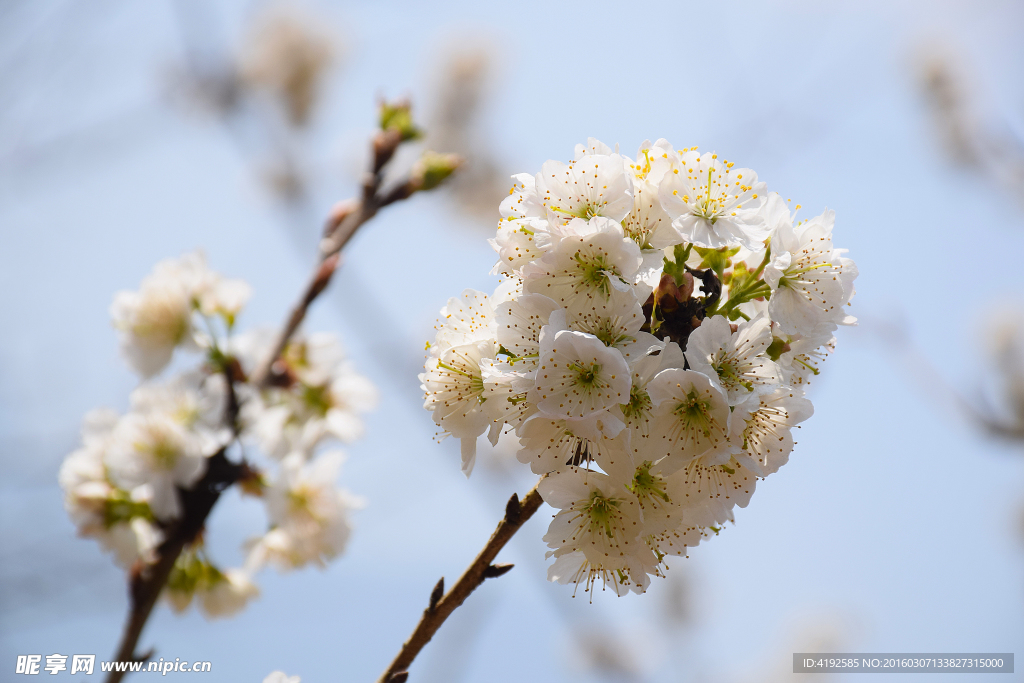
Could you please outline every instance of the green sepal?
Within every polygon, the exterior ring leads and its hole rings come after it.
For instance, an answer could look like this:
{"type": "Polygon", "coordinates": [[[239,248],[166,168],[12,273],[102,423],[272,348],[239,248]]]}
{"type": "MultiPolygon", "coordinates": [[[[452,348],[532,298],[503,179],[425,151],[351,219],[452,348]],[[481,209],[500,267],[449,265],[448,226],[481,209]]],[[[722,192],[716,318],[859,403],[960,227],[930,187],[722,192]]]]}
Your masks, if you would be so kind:
{"type": "Polygon", "coordinates": [[[785,340],[775,337],[772,342],[767,348],[765,353],[773,362],[778,361],[782,354],[785,353],[785,348],[788,344],[785,340]]]}
{"type": "Polygon", "coordinates": [[[694,247],[702,259],[699,269],[711,268],[722,281],[725,271],[731,264],[730,258],[740,251],[740,247],[723,247],[719,249],[710,249],[698,247],[694,247]]]}
{"type": "Polygon", "coordinates": [[[411,113],[411,106],[407,103],[390,104],[382,101],[379,114],[379,125],[383,131],[394,130],[399,131],[401,141],[415,140],[423,136],[423,132],[414,124],[411,113]]]}
{"type": "Polygon", "coordinates": [[[681,245],[675,245],[673,252],[673,258],[671,261],[668,257],[664,257],[663,272],[670,275],[674,278],[677,287],[682,287],[685,279],[684,276],[686,272],[686,262],[689,257],[692,246],[688,244],[684,247],[681,245]]]}

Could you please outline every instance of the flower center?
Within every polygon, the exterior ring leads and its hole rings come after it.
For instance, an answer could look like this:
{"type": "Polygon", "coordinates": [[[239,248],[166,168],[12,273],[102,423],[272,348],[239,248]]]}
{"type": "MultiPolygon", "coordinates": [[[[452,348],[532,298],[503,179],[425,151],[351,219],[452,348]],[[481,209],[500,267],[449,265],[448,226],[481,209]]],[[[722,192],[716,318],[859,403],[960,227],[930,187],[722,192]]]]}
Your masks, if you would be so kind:
{"type": "Polygon", "coordinates": [[[584,254],[578,251],[574,256],[579,274],[580,289],[600,291],[604,298],[610,297],[610,290],[611,286],[609,280],[611,276],[618,276],[616,269],[608,263],[604,254],[584,254]]]}
{"type": "Polygon", "coordinates": [[[639,418],[646,414],[653,405],[648,393],[644,390],[634,385],[630,390],[630,398],[628,404],[622,404],[621,409],[624,416],[627,420],[639,418]]]}
{"type": "Polygon", "coordinates": [[[677,404],[673,412],[685,426],[700,430],[705,437],[710,436],[713,419],[710,414],[711,403],[703,399],[696,390],[691,390],[687,395],[684,400],[677,404]]]}
{"type": "Polygon", "coordinates": [[[588,519],[591,533],[601,533],[608,538],[614,538],[614,529],[613,524],[617,518],[620,501],[605,496],[599,491],[592,491],[590,498],[581,511],[588,519]]]}
{"type": "Polygon", "coordinates": [[[178,448],[164,435],[157,435],[155,440],[148,443],[140,443],[135,445],[137,450],[143,452],[148,453],[153,459],[155,464],[162,469],[169,470],[173,469],[177,461],[180,454],[178,448]]]}
{"type": "Polygon", "coordinates": [[[743,381],[743,376],[737,367],[738,364],[735,358],[723,354],[720,360],[711,364],[725,388],[730,388],[741,386],[748,391],[753,391],[753,383],[749,381],[743,381]]]}
{"type": "Polygon", "coordinates": [[[714,184],[712,179],[713,169],[709,169],[708,174],[706,192],[697,202],[697,208],[693,213],[694,215],[709,221],[713,224],[716,222],[718,217],[724,213],[724,208],[723,204],[720,200],[721,196],[712,197],[712,185],[714,184]]]}
{"type": "Polygon", "coordinates": [[[313,412],[321,417],[325,416],[333,404],[327,385],[319,386],[314,386],[304,385],[302,391],[302,399],[306,406],[313,412]]]}
{"type": "Polygon", "coordinates": [[[581,361],[577,360],[575,366],[577,372],[577,376],[576,380],[578,384],[587,389],[593,388],[600,385],[599,374],[601,367],[599,364],[592,364],[589,366],[584,365],[581,361]]]}
{"type": "Polygon", "coordinates": [[[642,507],[645,500],[660,499],[667,503],[671,501],[664,488],[665,480],[660,476],[651,474],[650,469],[653,464],[649,461],[644,461],[636,470],[631,484],[628,488],[636,495],[642,507]]]}

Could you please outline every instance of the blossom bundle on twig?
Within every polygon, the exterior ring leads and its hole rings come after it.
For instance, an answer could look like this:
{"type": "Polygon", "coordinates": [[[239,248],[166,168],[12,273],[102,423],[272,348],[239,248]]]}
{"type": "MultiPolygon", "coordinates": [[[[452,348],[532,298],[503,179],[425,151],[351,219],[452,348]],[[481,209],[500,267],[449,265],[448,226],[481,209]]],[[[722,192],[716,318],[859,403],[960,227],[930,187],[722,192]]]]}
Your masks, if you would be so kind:
{"type": "Polygon", "coordinates": [[[833,211],[803,221],[750,170],[694,148],[676,150],[665,140],[643,143],[634,161],[591,138],[568,164],[549,160],[537,175],[520,174],[501,208],[502,219],[492,245],[500,257],[492,272],[504,277],[492,296],[468,289],[444,308],[421,378],[426,407],[445,433],[462,439],[463,471],[473,470],[477,438],[486,432],[493,445],[503,432],[514,431],[519,440],[518,460],[545,477],[538,486],[544,501],[558,510],[545,537],[550,549],[549,579],[591,588],[598,580],[618,593],[646,591],[651,577],[663,575],[668,555],[681,555],[733,519],[734,506],[746,507],[757,481],[784,465],[794,444],[791,430],[813,413],[803,389],[835,344],[834,330],[856,321],[846,313],[858,270],[832,243],[833,211]]]}
{"type": "Polygon", "coordinates": [[[208,616],[231,615],[259,592],[250,578],[267,561],[287,570],[311,562],[321,564],[342,552],[349,533],[348,512],[355,500],[335,485],[341,454],[336,452],[314,457],[324,440],[351,441],[361,435],[361,414],[375,402],[375,389],[351,368],[332,334],[292,337],[280,359],[273,386],[254,387],[247,378],[270,349],[273,337],[257,331],[234,335],[236,319],[251,293],[243,281],[225,279],[209,269],[200,253],[160,262],[137,291],[117,293],[111,310],[126,360],[146,380],[132,393],[129,412],[120,416],[106,409],[86,415],[82,447],[67,457],[60,474],[68,511],[82,535],[94,537],[114,553],[118,563],[138,574],[155,561],[167,528],[183,520],[188,494],[218,467],[227,475],[214,486],[225,487],[234,483],[266,502],[270,531],[250,543],[249,559],[244,568],[222,569],[212,562],[200,535],[178,556],[162,594],[178,612],[195,599],[208,616]],[[274,477],[257,467],[250,457],[229,462],[225,451],[237,439],[257,445],[264,454],[280,464],[274,477]],[[157,378],[178,350],[200,353],[200,364],[165,380],[157,378]]]}
{"type": "MultiPolygon", "coordinates": [[[[111,310],[127,361],[145,382],[133,393],[131,411],[125,416],[102,410],[87,415],[82,448],[68,457],[59,473],[67,508],[82,535],[96,537],[128,568],[129,612],[114,660],[138,662],[152,656],[135,653],[139,638],[160,596],[184,610],[195,598],[210,617],[237,612],[257,591],[250,574],[269,562],[285,571],[312,563],[322,565],[342,552],[350,533],[346,512],[357,502],[334,485],[342,458],[340,453],[318,454],[319,446],[328,439],[350,441],[363,432],[359,414],[375,403],[375,389],[346,363],[336,341],[328,335],[304,336],[299,329],[312,304],[326,290],[339,266],[342,250],[355,233],[385,207],[441,185],[463,162],[458,156],[425,150],[407,172],[385,183],[398,148],[423,135],[412,118],[410,102],[380,102],[379,129],[371,140],[369,166],[362,179],[359,197],[336,204],[326,222],[311,276],[277,332],[233,335],[237,318],[249,295],[248,284],[223,278],[208,269],[199,253],[160,263],[137,291],[118,293],[111,310]],[[265,500],[270,523],[268,533],[251,541],[245,568],[222,570],[211,562],[203,542],[206,520],[224,491],[234,485],[265,500]],[[152,379],[167,367],[179,349],[202,352],[201,365],[164,383],[152,379]],[[241,448],[242,441],[251,441],[279,465],[276,477],[263,474],[241,448]],[[237,443],[239,456],[227,457],[237,443]]],[[[119,683],[126,670],[111,670],[107,683],[119,683]]]]}

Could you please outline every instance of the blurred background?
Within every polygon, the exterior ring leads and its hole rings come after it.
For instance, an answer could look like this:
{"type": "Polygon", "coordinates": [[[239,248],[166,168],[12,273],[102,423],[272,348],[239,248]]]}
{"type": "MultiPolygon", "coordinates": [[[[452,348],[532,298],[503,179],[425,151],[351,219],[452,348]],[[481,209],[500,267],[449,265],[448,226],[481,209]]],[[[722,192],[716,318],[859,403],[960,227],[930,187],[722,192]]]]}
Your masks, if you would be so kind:
{"type": "MultiPolygon", "coordinates": [[[[410,632],[440,575],[453,582],[486,540],[512,491],[526,492],[533,479],[508,445],[483,449],[472,480],[459,472],[458,443],[437,443],[416,379],[437,310],[465,287],[492,290],[490,237],[513,172],[537,172],[546,158],[571,159],[574,144],[592,135],[632,156],[645,137],[718,152],[746,166],[813,217],[827,206],[837,211],[836,246],[849,248],[861,271],[854,308],[861,326],[839,331],[839,348],[810,388],[816,414],[802,427],[789,465],[763,483],[735,524],[681,560],[643,596],[585,595],[546,581],[541,538],[551,512],[543,507],[498,559],[518,565],[509,575],[484,585],[450,620],[412,668],[413,681],[788,681],[793,652],[1012,652],[1024,642],[1024,281],[1024,4],[1010,0],[826,3],[811,2],[435,3],[218,0],[8,2],[0,2],[0,533],[0,662],[11,667],[17,653],[113,655],[127,605],[124,575],[93,541],[75,538],[55,475],[64,456],[77,446],[81,416],[93,406],[124,408],[136,380],[120,359],[107,311],[115,290],[134,288],[157,261],[201,247],[214,269],[254,285],[241,326],[277,326],[308,276],[323,219],[334,202],[355,194],[380,98],[410,96],[431,148],[465,155],[465,173],[444,189],[387,209],[358,233],[328,294],[317,303],[306,329],[334,331],[384,396],[363,440],[350,447],[342,484],[368,501],[346,553],[326,570],[260,574],[262,597],[234,619],[212,622],[158,608],[140,642],[166,659],[211,660],[218,681],[259,681],[274,668],[301,675],[304,683],[375,680],[410,632]]],[[[266,525],[259,506],[232,493],[214,512],[207,544],[221,565],[241,562],[240,543],[266,525]]]]}

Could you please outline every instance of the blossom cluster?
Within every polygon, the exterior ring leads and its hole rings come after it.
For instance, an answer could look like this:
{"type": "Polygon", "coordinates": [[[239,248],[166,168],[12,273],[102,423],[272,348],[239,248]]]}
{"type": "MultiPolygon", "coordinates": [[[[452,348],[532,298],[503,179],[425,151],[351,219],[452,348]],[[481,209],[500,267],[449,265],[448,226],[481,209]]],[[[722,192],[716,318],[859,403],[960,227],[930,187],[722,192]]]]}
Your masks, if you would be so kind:
{"type": "Polygon", "coordinates": [[[486,432],[493,445],[503,432],[518,437],[517,459],[541,476],[542,498],[557,511],[544,538],[554,559],[548,579],[592,589],[597,581],[619,593],[646,591],[652,576],[664,576],[667,556],[681,556],[733,518],[733,508],[747,506],[757,482],[785,464],[794,445],[793,429],[813,413],[804,390],[834,346],[836,328],[856,322],[847,312],[858,269],[832,242],[834,211],[803,220],[751,170],[695,148],[676,150],[665,140],[644,143],[633,160],[592,139],[567,163],[547,161],[537,175],[520,174],[500,209],[502,218],[491,244],[500,257],[492,272],[503,277],[492,296],[468,289],[443,309],[421,378],[426,408],[445,433],[461,439],[464,473],[472,472],[478,437],[486,432]]]}
{"type": "Polygon", "coordinates": [[[353,441],[363,433],[360,415],[376,401],[374,387],[351,367],[334,335],[293,336],[274,366],[273,382],[257,387],[248,379],[273,349],[274,335],[257,330],[236,333],[236,320],[251,293],[247,283],[224,278],[208,268],[202,254],[194,253],[159,263],[137,291],[117,293],[110,311],[124,358],[143,380],[131,394],[127,413],[96,409],[85,416],[81,447],[66,458],[59,475],[67,510],[80,535],[97,539],[125,569],[156,562],[163,542],[190,513],[190,499],[237,484],[243,493],[259,497],[265,505],[269,530],[248,542],[243,567],[221,569],[211,559],[201,533],[178,557],[162,594],[180,612],[194,600],[208,616],[231,615],[258,593],[252,575],[268,562],[285,571],[312,563],[322,566],[343,551],[350,532],[349,511],[359,502],[335,485],[343,455],[338,451],[321,452],[325,443],[353,441]],[[180,352],[191,353],[199,361],[166,378],[160,375],[180,352]]]}

